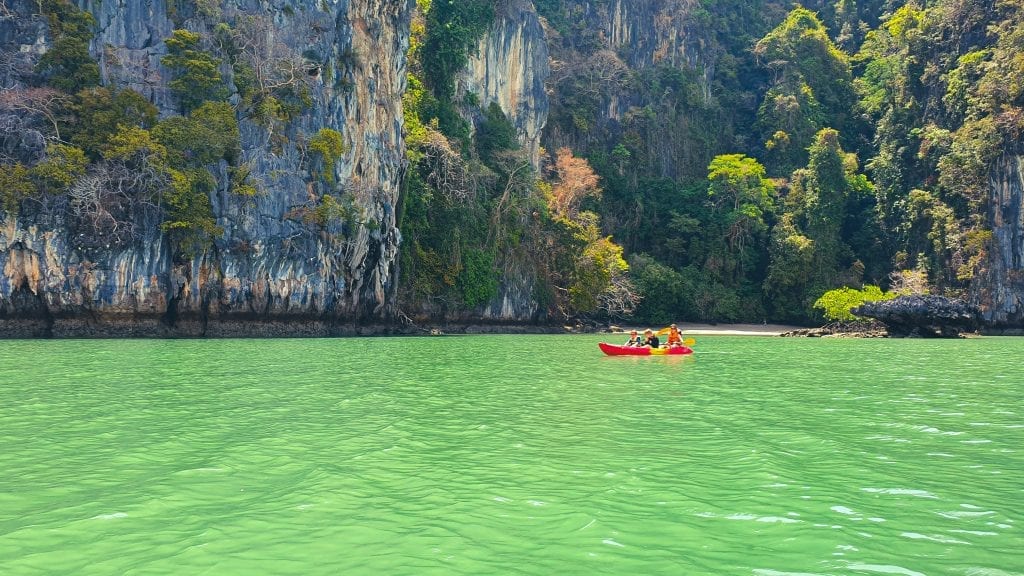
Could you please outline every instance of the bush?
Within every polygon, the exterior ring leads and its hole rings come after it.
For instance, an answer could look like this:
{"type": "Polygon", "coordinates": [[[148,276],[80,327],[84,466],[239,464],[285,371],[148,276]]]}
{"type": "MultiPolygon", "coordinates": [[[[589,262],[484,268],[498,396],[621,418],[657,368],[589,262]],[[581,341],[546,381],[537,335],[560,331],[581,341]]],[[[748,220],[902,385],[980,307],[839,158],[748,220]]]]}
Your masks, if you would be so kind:
{"type": "Polygon", "coordinates": [[[10,214],[17,214],[21,203],[25,199],[35,195],[37,191],[36,186],[29,177],[29,170],[19,162],[11,165],[0,165],[0,208],[10,214]]]}
{"type": "Polygon", "coordinates": [[[894,292],[882,292],[878,286],[867,285],[861,290],[845,287],[826,292],[813,304],[814,308],[823,310],[825,318],[831,321],[850,322],[861,319],[851,313],[852,309],[866,302],[888,300],[897,297],[894,292]]]}
{"type": "Polygon", "coordinates": [[[83,151],[77,147],[61,144],[52,144],[47,147],[47,158],[32,168],[30,172],[42,190],[54,194],[58,194],[67,190],[76,179],[84,175],[88,161],[83,151]]]}
{"type": "Polygon", "coordinates": [[[320,175],[325,182],[332,185],[335,181],[334,167],[336,163],[342,156],[346,150],[341,133],[330,128],[322,128],[309,140],[308,150],[319,157],[322,167],[320,175]]]}

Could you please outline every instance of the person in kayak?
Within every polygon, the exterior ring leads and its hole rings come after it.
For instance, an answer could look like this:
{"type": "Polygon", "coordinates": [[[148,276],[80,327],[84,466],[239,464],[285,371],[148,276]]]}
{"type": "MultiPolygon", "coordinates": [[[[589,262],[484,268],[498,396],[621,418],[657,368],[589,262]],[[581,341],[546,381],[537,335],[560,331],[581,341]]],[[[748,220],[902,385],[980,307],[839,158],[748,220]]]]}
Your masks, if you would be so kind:
{"type": "Polygon", "coordinates": [[[683,345],[681,334],[676,325],[677,324],[672,323],[669,328],[669,332],[666,343],[667,347],[679,346],[683,345]]]}
{"type": "Polygon", "coordinates": [[[623,345],[633,347],[640,346],[642,345],[642,341],[637,330],[632,330],[630,333],[630,339],[623,345]]]}
{"type": "Polygon", "coordinates": [[[645,339],[643,345],[647,347],[654,348],[660,348],[660,341],[656,334],[650,328],[644,331],[645,339]]]}

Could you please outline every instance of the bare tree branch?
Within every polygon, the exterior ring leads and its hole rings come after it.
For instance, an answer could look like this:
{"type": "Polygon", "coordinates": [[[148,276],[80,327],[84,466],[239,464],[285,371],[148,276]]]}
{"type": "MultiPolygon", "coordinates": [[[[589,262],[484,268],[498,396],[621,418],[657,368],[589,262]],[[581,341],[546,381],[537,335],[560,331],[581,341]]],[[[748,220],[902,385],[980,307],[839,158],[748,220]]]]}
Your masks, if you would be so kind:
{"type": "Polygon", "coordinates": [[[474,195],[475,189],[472,185],[469,175],[469,168],[459,152],[453,148],[447,138],[436,130],[428,129],[426,141],[423,146],[424,160],[424,165],[428,167],[427,182],[443,194],[446,200],[455,203],[461,203],[466,201],[474,195]]]}
{"type": "Polygon", "coordinates": [[[57,112],[69,103],[70,97],[66,94],[53,88],[44,87],[36,88],[19,88],[0,90],[0,112],[11,112],[33,116],[40,116],[44,118],[52,125],[55,139],[59,141],[60,137],[57,121],[57,112]]]}
{"type": "Polygon", "coordinates": [[[236,49],[240,51],[240,59],[252,69],[261,92],[268,94],[277,89],[309,83],[312,78],[309,73],[310,65],[302,55],[287,45],[278,37],[276,28],[271,19],[265,16],[248,14],[239,16],[235,26],[231,32],[231,39],[236,49]]]}

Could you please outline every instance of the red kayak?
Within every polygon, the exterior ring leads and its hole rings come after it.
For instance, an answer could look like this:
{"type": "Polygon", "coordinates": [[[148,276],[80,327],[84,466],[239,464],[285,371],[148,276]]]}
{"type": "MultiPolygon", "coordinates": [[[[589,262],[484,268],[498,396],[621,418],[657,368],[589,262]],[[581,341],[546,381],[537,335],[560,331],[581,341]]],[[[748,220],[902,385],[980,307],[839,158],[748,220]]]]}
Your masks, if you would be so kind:
{"type": "Polygon", "coordinates": [[[599,347],[606,355],[613,356],[627,355],[638,356],[663,355],[681,355],[692,354],[693,350],[686,346],[679,346],[655,348],[639,347],[616,345],[603,342],[599,342],[599,347]]]}

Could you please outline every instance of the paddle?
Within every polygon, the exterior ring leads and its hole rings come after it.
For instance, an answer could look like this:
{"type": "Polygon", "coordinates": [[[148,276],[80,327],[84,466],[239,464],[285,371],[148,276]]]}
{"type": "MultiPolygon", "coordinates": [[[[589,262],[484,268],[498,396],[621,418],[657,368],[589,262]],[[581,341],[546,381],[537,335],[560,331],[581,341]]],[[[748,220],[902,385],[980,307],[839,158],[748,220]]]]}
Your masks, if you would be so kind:
{"type": "MultiPolygon", "coordinates": [[[[670,333],[672,327],[665,327],[654,333],[658,336],[661,336],[670,333]]],[[[688,346],[692,346],[696,343],[694,338],[687,338],[682,341],[683,345],[688,346]]]]}

